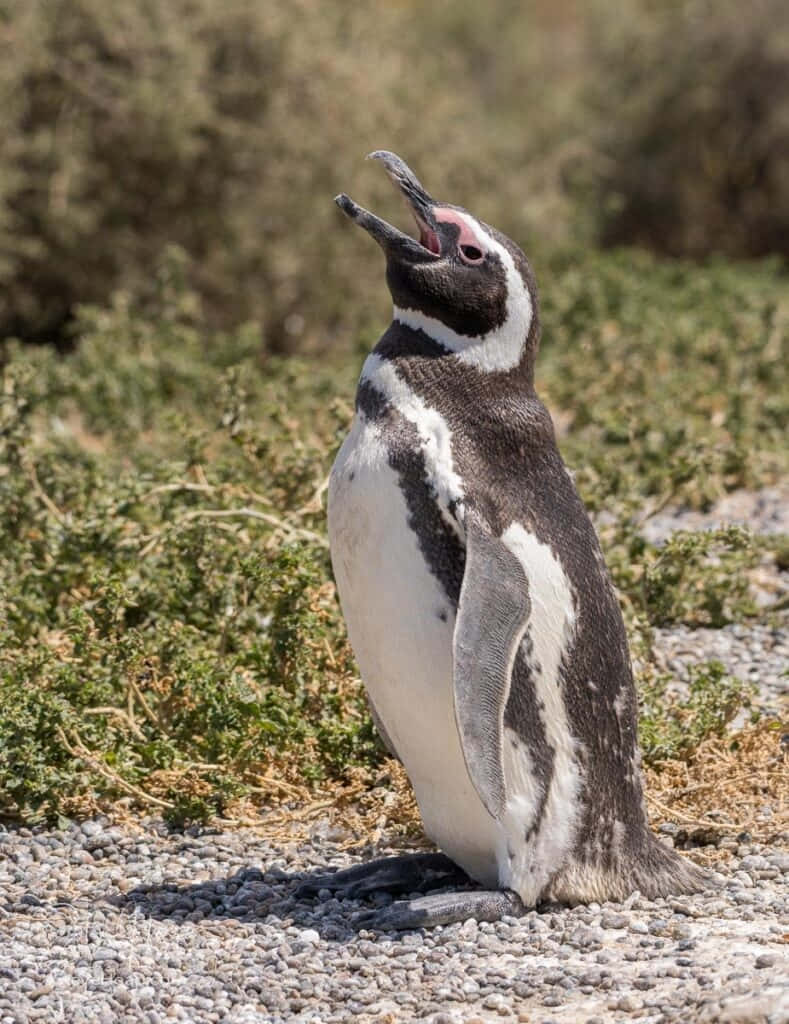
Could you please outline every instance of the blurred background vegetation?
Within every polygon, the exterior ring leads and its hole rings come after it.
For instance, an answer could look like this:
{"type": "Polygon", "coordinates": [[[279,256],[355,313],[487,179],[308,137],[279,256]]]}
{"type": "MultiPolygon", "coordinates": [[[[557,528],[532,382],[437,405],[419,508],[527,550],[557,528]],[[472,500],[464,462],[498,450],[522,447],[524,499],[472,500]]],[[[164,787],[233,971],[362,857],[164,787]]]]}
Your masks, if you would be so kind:
{"type": "Polygon", "coordinates": [[[789,7],[781,0],[756,0],[746,9],[730,0],[627,0],[617,5],[576,0],[349,4],[314,0],[0,0],[0,601],[0,816],[40,820],[125,802],[162,811],[175,823],[229,811],[236,801],[302,800],[306,786],[375,779],[384,755],[371,727],[332,585],[324,525],[325,476],[349,422],[358,367],[390,316],[380,253],[338,213],[331,200],[342,189],[390,219],[409,223],[384,174],[361,158],[376,147],[400,152],[437,197],[465,206],[519,241],[536,264],[545,324],[538,384],[557,422],[563,452],[598,523],[642,671],[642,733],[648,758],[686,756],[739,711],[749,694],[714,664],[699,666],[689,702],[671,700],[651,657],[650,630],[674,623],[716,626],[767,614],[753,603],[748,574],[765,563],[786,568],[789,547],[735,530],[678,537],[660,549],[642,536],[643,519],[671,502],[706,508],[728,490],[772,484],[786,472],[789,207],[789,7]]]}
{"type": "Polygon", "coordinates": [[[192,282],[212,323],[228,326],[253,318],[263,324],[264,347],[275,352],[332,347],[385,307],[378,264],[338,217],[330,198],[346,188],[377,206],[393,206],[387,183],[359,162],[372,148],[390,148],[403,155],[439,196],[470,208],[538,253],[557,244],[640,244],[671,255],[754,256],[789,252],[789,7],[781,0],[754,0],[746,14],[735,0],[626,0],[618,5],[570,0],[356,4],[310,0],[116,0],[0,0],[0,334],[67,343],[77,304],[104,302],[118,289],[146,298],[153,264],[168,243],[178,243],[192,258],[192,282]]]}

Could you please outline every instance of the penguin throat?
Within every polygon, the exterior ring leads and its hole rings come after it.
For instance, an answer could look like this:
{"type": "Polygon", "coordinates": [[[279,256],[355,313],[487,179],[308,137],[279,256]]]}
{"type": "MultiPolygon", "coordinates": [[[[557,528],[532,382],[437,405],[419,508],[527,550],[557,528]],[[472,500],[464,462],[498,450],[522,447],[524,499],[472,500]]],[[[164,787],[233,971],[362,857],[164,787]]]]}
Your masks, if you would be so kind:
{"type": "Polygon", "coordinates": [[[459,334],[441,321],[425,314],[417,309],[408,309],[394,306],[392,319],[412,329],[421,331],[442,347],[455,355],[460,362],[474,367],[483,372],[507,372],[520,365],[525,355],[531,320],[531,307],[514,315],[509,315],[501,326],[483,335],[471,336],[459,334]]]}

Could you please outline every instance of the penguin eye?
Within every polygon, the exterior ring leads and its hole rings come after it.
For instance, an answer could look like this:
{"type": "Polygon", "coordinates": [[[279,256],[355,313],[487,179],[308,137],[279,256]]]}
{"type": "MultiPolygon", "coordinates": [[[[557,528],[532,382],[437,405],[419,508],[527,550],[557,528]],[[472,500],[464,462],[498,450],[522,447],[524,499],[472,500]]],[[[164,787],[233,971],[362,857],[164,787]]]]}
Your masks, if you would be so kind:
{"type": "Polygon", "coordinates": [[[478,248],[471,245],[461,245],[459,248],[460,255],[464,262],[475,264],[482,262],[485,254],[478,248]]]}

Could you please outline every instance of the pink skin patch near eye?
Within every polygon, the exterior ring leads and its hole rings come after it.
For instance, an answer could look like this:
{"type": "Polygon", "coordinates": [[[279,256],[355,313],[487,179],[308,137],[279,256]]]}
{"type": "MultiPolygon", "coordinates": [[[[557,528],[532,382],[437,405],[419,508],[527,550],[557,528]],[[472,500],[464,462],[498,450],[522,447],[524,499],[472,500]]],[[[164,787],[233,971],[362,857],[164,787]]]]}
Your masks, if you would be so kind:
{"type": "Polygon", "coordinates": [[[437,221],[458,225],[460,232],[457,242],[458,247],[468,246],[477,249],[483,254],[487,253],[488,248],[484,241],[473,231],[462,214],[454,210],[440,207],[433,210],[433,215],[437,221]]]}

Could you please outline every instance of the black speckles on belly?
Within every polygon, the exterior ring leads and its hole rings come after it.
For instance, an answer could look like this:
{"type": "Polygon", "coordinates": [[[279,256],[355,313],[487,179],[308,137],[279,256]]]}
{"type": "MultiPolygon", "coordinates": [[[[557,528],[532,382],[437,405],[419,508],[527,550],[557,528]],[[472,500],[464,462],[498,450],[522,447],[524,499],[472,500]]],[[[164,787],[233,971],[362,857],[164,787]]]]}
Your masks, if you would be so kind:
{"type": "MultiPolygon", "coordinates": [[[[541,671],[541,665],[537,659],[532,636],[530,631],[527,631],[521,642],[521,647],[525,660],[528,665],[532,677],[537,677],[541,671]]],[[[540,700],[539,708],[544,711],[544,703],[540,700]]]]}
{"type": "Polygon", "coordinates": [[[347,478],[349,482],[352,482],[355,478],[355,471],[350,471],[347,478]]]}
{"type": "Polygon", "coordinates": [[[448,611],[445,609],[441,609],[436,612],[436,617],[442,622],[448,622],[448,611]]]}

